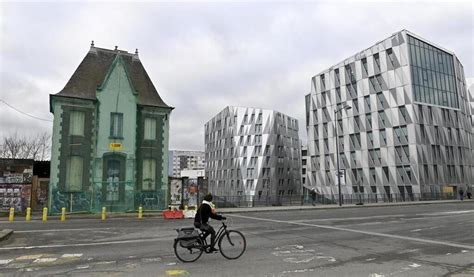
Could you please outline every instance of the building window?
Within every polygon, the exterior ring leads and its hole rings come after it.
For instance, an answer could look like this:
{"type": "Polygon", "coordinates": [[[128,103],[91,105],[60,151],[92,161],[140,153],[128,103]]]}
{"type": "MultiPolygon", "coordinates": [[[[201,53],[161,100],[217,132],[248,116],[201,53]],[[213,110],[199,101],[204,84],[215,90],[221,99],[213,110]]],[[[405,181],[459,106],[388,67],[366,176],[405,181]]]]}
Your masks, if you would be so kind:
{"type": "Polygon", "coordinates": [[[335,69],[335,85],[337,88],[340,84],[340,78],[339,69],[335,69]]]}
{"type": "Polygon", "coordinates": [[[117,138],[122,138],[123,136],[123,113],[111,113],[110,136],[110,137],[117,138]]]}
{"type": "Polygon", "coordinates": [[[142,186],[142,190],[155,190],[156,178],[156,160],[154,159],[144,159],[143,162],[143,173],[142,186]]]}
{"type": "Polygon", "coordinates": [[[458,97],[455,82],[454,64],[452,55],[413,37],[408,36],[408,45],[414,92],[416,101],[437,105],[449,106],[457,108],[459,105],[457,97],[458,97]]]}
{"type": "Polygon", "coordinates": [[[388,57],[388,59],[393,69],[395,66],[395,57],[393,53],[393,50],[390,48],[386,50],[386,53],[388,57]]]}
{"type": "Polygon", "coordinates": [[[72,111],[70,114],[69,130],[69,134],[71,135],[80,136],[84,136],[84,121],[85,115],[84,117],[84,112],[78,111],[72,111]]]}
{"type": "Polygon", "coordinates": [[[156,119],[152,118],[145,118],[144,123],[144,139],[147,140],[155,140],[156,138],[156,119]]]}
{"type": "Polygon", "coordinates": [[[377,71],[380,71],[380,61],[379,54],[377,53],[373,55],[374,61],[374,66],[377,71]]]}
{"type": "Polygon", "coordinates": [[[79,156],[70,156],[66,164],[66,181],[65,188],[66,186],[66,191],[82,191],[83,175],[83,158],[79,156]]]}
{"type": "Polygon", "coordinates": [[[363,71],[367,76],[368,72],[367,65],[367,60],[368,59],[364,58],[361,60],[362,64],[363,71]]]}

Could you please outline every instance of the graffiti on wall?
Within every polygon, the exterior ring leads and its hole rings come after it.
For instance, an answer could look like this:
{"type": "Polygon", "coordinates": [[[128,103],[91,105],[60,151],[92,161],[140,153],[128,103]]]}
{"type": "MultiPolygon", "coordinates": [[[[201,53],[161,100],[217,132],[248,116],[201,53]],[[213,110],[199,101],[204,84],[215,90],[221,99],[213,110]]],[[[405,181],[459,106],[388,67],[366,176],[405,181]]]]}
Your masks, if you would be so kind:
{"type": "Polygon", "coordinates": [[[4,171],[2,176],[0,178],[0,183],[7,184],[16,184],[31,183],[32,181],[33,171],[30,169],[26,169],[21,173],[13,173],[8,171],[4,171]]]}
{"type": "Polygon", "coordinates": [[[0,184],[0,204],[2,210],[7,210],[12,207],[19,211],[24,211],[30,206],[31,194],[31,184],[0,184]]]}
{"type": "Polygon", "coordinates": [[[182,184],[182,180],[180,179],[171,179],[170,177],[170,206],[180,206],[181,204],[181,200],[182,192],[181,194],[182,184]]]}
{"type": "Polygon", "coordinates": [[[52,192],[52,198],[51,213],[56,214],[61,213],[61,209],[64,207],[69,212],[85,212],[91,210],[90,193],[82,192],[75,192],[71,193],[61,192],[56,186],[52,192]]]}
{"type": "Polygon", "coordinates": [[[48,191],[49,181],[39,181],[39,186],[38,186],[36,191],[37,201],[37,206],[42,207],[46,207],[48,199],[48,191]]]}
{"type": "Polygon", "coordinates": [[[186,180],[183,185],[183,199],[184,205],[186,205],[189,207],[197,207],[198,205],[198,195],[199,191],[198,184],[198,180],[193,178],[189,178],[191,179],[186,179],[186,180]]]}

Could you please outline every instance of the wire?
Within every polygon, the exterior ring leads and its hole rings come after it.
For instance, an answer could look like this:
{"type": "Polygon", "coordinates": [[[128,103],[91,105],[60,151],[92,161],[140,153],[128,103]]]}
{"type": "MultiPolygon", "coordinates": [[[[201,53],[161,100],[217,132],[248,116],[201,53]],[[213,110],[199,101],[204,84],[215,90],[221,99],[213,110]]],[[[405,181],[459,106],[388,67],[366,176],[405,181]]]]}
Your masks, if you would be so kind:
{"type": "Polygon", "coordinates": [[[22,111],[16,108],[8,103],[2,99],[0,99],[0,102],[2,102],[9,107],[14,110],[25,115],[35,119],[49,122],[53,122],[52,120],[40,118],[29,114],[22,111]]]}

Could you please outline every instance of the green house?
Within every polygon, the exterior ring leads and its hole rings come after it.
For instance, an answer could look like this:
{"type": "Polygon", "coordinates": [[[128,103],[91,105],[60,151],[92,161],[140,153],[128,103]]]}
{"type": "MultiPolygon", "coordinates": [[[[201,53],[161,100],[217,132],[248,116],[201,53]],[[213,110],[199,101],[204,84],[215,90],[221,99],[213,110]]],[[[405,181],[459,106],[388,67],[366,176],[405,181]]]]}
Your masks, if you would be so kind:
{"type": "Polygon", "coordinates": [[[92,43],[89,51],[65,86],[59,93],[50,95],[50,111],[54,114],[53,135],[51,159],[51,176],[49,190],[49,209],[52,214],[60,213],[63,207],[69,212],[98,212],[105,206],[109,212],[120,212],[136,210],[140,205],[146,210],[159,210],[167,208],[168,182],[168,162],[169,122],[172,109],[161,98],[141,62],[137,51],[133,54],[117,49],[113,50],[98,48],[92,43]]]}

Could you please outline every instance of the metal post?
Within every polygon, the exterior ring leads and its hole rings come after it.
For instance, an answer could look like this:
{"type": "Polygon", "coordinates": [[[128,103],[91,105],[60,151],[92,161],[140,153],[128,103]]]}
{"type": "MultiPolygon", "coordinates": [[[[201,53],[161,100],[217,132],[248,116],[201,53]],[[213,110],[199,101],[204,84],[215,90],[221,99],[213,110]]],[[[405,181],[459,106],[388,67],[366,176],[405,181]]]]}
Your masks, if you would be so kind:
{"type": "Polygon", "coordinates": [[[342,206],[342,196],[341,191],[340,174],[339,159],[338,140],[337,123],[337,119],[338,111],[336,111],[335,114],[335,119],[334,124],[335,128],[336,146],[336,157],[337,171],[338,187],[339,202],[339,206],[342,206]]]}
{"type": "Polygon", "coordinates": [[[342,111],[343,110],[347,110],[352,108],[352,107],[348,105],[344,105],[344,106],[334,111],[335,115],[334,123],[336,142],[336,156],[337,172],[338,188],[339,202],[339,206],[342,206],[342,196],[340,179],[340,175],[339,158],[338,139],[337,127],[337,123],[338,113],[342,111]]]}

